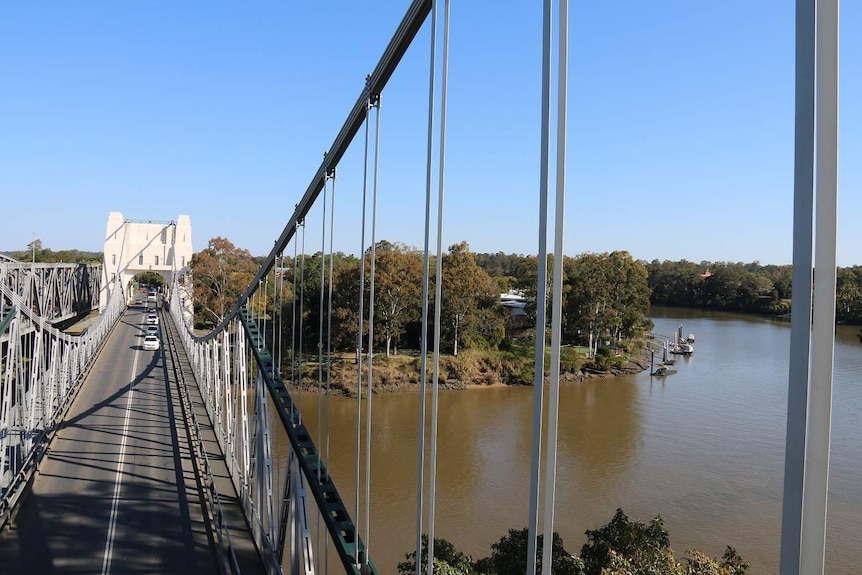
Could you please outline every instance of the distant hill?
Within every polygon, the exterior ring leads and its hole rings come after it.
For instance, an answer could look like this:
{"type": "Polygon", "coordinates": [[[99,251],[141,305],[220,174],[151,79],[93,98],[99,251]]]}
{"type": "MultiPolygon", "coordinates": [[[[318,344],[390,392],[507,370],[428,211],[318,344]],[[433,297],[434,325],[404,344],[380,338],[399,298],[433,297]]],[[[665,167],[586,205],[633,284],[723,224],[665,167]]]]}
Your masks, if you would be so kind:
{"type": "MultiPolygon", "coordinates": [[[[50,249],[41,249],[36,251],[34,260],[38,263],[89,263],[93,262],[100,263],[103,258],[103,252],[94,252],[82,251],[75,249],[54,251],[50,249]]],[[[33,253],[28,250],[21,250],[19,251],[0,251],[0,253],[7,256],[22,262],[29,262],[33,260],[33,253]]]]}

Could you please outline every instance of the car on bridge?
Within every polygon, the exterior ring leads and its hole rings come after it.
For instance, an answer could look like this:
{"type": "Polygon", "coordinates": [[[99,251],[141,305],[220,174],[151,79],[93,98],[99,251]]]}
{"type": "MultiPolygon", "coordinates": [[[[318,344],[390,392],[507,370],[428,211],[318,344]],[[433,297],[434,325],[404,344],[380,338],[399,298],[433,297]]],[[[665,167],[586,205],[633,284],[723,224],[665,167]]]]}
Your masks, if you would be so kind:
{"type": "Polygon", "coordinates": [[[143,349],[147,351],[155,351],[159,349],[160,345],[159,338],[155,335],[147,335],[144,340],[143,345],[143,349]]]}
{"type": "Polygon", "coordinates": [[[152,313],[148,315],[146,319],[146,323],[150,325],[157,325],[159,324],[159,320],[158,315],[154,314],[156,313],[152,313]]]}
{"type": "Polygon", "coordinates": [[[146,329],[145,335],[148,336],[152,335],[157,336],[158,336],[159,332],[159,328],[155,325],[148,325],[146,329]]]}

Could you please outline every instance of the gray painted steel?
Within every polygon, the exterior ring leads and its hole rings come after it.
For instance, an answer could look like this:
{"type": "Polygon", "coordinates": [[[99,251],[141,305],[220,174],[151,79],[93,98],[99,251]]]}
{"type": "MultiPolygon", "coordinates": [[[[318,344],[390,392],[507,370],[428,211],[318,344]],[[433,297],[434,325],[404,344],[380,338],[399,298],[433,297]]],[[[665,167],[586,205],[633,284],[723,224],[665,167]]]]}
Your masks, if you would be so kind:
{"type": "Polygon", "coordinates": [[[796,121],[794,207],[793,304],[791,340],[780,573],[784,575],[824,573],[834,343],[836,218],[837,212],[838,75],[838,0],[796,0],[796,121]],[[812,237],[815,231],[814,186],[815,172],[817,176],[816,262],[812,262],[812,237]],[[815,277],[813,273],[815,266],[820,270],[815,277]],[[815,124],[817,128],[815,155],[815,124]]]}
{"type": "MultiPolygon", "coordinates": [[[[98,308],[98,301],[101,284],[101,264],[70,264],[18,263],[0,262],[0,280],[7,289],[21,298],[22,309],[28,309],[39,318],[52,324],[64,321],[89,312],[98,308]]],[[[27,332],[33,328],[28,320],[29,316],[22,316],[22,331],[27,332]]],[[[8,305],[10,299],[7,295],[4,299],[4,305],[8,305]]]]}
{"type": "MultiPolygon", "coordinates": [[[[542,41],[542,60],[540,140],[539,209],[539,223],[537,267],[536,334],[546,334],[547,278],[547,234],[549,183],[551,79],[552,19],[552,0],[543,0],[542,41]]],[[[533,410],[528,528],[527,575],[535,575],[537,567],[537,551],[539,494],[544,380],[545,337],[536,337],[534,359],[534,377],[533,410]]]]}
{"type": "Polygon", "coordinates": [[[826,534],[835,332],[838,157],[838,107],[839,89],[838,52],[839,0],[818,0],[816,13],[815,140],[815,261],[811,361],[811,377],[808,399],[808,428],[806,442],[800,569],[803,574],[824,573],[826,534]]]}
{"type": "Polygon", "coordinates": [[[18,311],[14,316],[6,316],[10,321],[0,346],[2,357],[0,373],[0,491],[0,527],[4,525],[44,455],[46,447],[54,435],[123,309],[124,302],[116,297],[99,319],[81,336],[73,336],[60,332],[34,313],[24,299],[4,284],[0,284],[3,299],[12,303],[18,311]]]}

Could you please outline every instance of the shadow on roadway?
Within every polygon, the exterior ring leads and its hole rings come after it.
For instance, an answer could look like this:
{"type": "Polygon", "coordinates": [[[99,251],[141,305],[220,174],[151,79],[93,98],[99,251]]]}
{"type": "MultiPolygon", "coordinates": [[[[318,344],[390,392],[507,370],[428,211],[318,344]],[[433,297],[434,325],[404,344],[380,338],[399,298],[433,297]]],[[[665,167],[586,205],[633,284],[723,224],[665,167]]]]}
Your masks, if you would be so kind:
{"type": "Polygon", "coordinates": [[[207,532],[199,510],[204,505],[188,458],[189,450],[184,431],[178,433],[172,386],[168,378],[162,350],[156,352],[133,381],[63,422],[53,445],[20,505],[17,514],[0,538],[0,573],[7,575],[102,573],[114,495],[121,439],[127,408],[129,413],[122,481],[117,502],[111,573],[207,573],[214,570],[207,532]],[[132,405],[127,407],[129,389],[135,389],[132,405]]]}

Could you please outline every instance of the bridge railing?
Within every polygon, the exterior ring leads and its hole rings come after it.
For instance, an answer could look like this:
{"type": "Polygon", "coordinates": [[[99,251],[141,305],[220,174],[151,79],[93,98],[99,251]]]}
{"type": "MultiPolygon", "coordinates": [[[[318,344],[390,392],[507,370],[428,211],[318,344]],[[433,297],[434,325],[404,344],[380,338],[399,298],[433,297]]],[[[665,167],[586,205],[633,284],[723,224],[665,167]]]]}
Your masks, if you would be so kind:
{"type": "MultiPolygon", "coordinates": [[[[229,526],[226,521],[220,495],[217,490],[214,473],[208,456],[205,442],[202,436],[200,424],[193,408],[188,386],[183,369],[180,368],[179,350],[171,329],[164,329],[165,352],[171,359],[174,376],[177,380],[181,407],[192,441],[192,461],[204,483],[203,493],[209,510],[208,520],[211,524],[210,528],[217,538],[217,552],[221,563],[222,573],[238,574],[241,572],[231,540],[229,526]]],[[[177,334],[182,326],[177,326],[177,334]]]]}
{"type": "Polygon", "coordinates": [[[179,288],[175,285],[171,295],[170,309],[189,357],[216,436],[222,448],[226,463],[257,545],[271,572],[280,572],[282,563],[289,560],[295,573],[314,573],[313,555],[324,546],[334,549],[347,573],[372,574],[377,572],[373,564],[365,558],[365,550],[347,510],[275,365],[257,321],[245,306],[218,331],[199,337],[186,322],[179,298],[179,288]],[[273,455],[273,425],[281,425],[289,441],[286,462],[273,455]],[[315,545],[309,526],[316,509],[326,527],[330,539],[321,546],[315,545]],[[273,414],[278,417],[278,423],[272,423],[273,414]]]}
{"type": "Polygon", "coordinates": [[[47,319],[36,314],[27,300],[3,283],[0,287],[3,300],[14,305],[14,314],[5,305],[1,322],[7,327],[0,343],[0,496],[0,529],[6,523],[26,484],[45,452],[46,448],[70,406],[111,331],[125,308],[123,297],[114,297],[99,319],[80,336],[68,335],[51,326],[47,319]]]}

